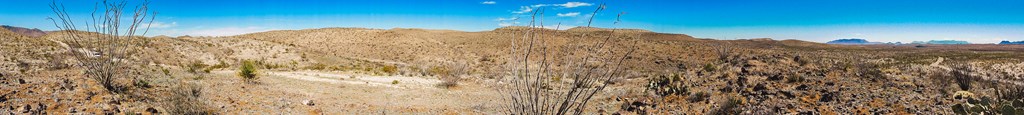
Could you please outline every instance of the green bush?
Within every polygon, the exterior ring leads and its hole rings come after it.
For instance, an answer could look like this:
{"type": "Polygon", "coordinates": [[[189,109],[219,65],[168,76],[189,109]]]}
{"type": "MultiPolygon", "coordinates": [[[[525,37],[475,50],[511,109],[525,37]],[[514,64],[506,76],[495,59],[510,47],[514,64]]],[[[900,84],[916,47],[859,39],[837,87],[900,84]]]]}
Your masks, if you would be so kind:
{"type": "Polygon", "coordinates": [[[208,66],[204,64],[200,61],[193,61],[189,63],[186,68],[187,68],[187,72],[194,73],[198,73],[203,72],[204,68],[208,66]]]}
{"type": "Polygon", "coordinates": [[[381,68],[381,71],[390,75],[393,75],[397,73],[398,71],[398,70],[397,66],[389,65],[387,66],[385,66],[381,68]]]}
{"type": "Polygon", "coordinates": [[[717,69],[714,65],[709,63],[710,64],[706,64],[704,67],[704,70],[708,72],[715,71],[717,69]]]}
{"type": "Polygon", "coordinates": [[[244,60],[246,61],[243,61],[238,74],[241,77],[245,80],[247,81],[251,81],[257,79],[257,73],[254,62],[248,60],[244,60]]]}

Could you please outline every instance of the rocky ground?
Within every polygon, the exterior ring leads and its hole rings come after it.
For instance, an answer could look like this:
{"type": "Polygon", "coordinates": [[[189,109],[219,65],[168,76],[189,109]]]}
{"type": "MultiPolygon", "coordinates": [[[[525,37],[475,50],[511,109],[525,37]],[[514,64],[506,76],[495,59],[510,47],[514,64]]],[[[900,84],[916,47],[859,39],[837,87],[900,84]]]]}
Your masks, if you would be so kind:
{"type": "MultiPolygon", "coordinates": [[[[80,61],[70,57],[60,37],[67,35],[56,31],[40,37],[27,36],[0,29],[0,63],[0,113],[27,114],[126,114],[130,113],[151,114],[175,113],[180,110],[227,114],[453,114],[501,114],[501,94],[496,88],[506,84],[502,65],[508,63],[509,39],[522,28],[509,27],[483,32],[464,32],[443,30],[334,28],[276,31],[221,37],[152,37],[139,41],[130,49],[137,53],[123,62],[131,70],[129,75],[118,77],[117,83],[129,88],[122,92],[107,91],[92,78],[82,75],[85,68],[75,65],[80,61]],[[236,75],[242,60],[254,60],[259,68],[257,81],[249,83],[236,75]],[[456,62],[467,67],[454,87],[445,86],[445,76],[456,62]]],[[[626,114],[917,114],[992,113],[1010,114],[1024,111],[1021,93],[1024,77],[1024,45],[977,45],[969,47],[933,45],[911,46],[839,46],[791,40],[753,39],[727,41],[695,38],[686,35],[653,33],[639,30],[612,31],[595,28],[575,28],[567,30],[545,30],[544,37],[552,39],[544,44],[556,46],[577,42],[592,43],[603,38],[616,38],[612,45],[637,44],[637,50],[629,59],[625,75],[616,77],[609,87],[596,96],[587,113],[626,114]],[[571,38],[578,41],[566,41],[558,38],[571,38]]],[[[607,52],[623,52],[629,49],[613,48],[607,52]]]]}

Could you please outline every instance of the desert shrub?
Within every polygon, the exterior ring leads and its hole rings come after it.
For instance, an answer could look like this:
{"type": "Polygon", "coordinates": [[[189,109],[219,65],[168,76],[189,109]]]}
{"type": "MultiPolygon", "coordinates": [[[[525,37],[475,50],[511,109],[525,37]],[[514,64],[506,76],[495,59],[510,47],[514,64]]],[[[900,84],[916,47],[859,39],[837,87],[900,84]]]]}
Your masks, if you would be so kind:
{"type": "Polygon", "coordinates": [[[706,64],[705,64],[703,68],[705,70],[703,71],[711,72],[717,70],[717,68],[715,67],[716,66],[710,63],[706,64]]]}
{"type": "Polygon", "coordinates": [[[328,67],[327,66],[327,65],[320,63],[315,63],[311,65],[306,67],[306,69],[313,70],[323,70],[328,67]]]}
{"type": "Polygon", "coordinates": [[[466,66],[462,64],[450,64],[445,67],[433,67],[431,68],[431,72],[435,74],[442,82],[437,85],[439,87],[445,88],[449,88],[454,87],[458,85],[460,80],[461,80],[461,75],[464,75],[466,71],[466,66]]]}
{"type": "Polygon", "coordinates": [[[141,79],[135,79],[133,85],[140,88],[148,88],[152,87],[152,86],[149,80],[141,79]]]}
{"type": "Polygon", "coordinates": [[[696,92],[686,99],[692,103],[701,102],[707,100],[710,96],[711,95],[705,92],[696,92]]]}
{"type": "Polygon", "coordinates": [[[973,78],[970,75],[970,67],[966,65],[962,64],[957,64],[953,66],[953,67],[950,74],[952,75],[958,85],[960,89],[965,91],[970,89],[971,87],[971,83],[973,78]]]}
{"type": "Polygon", "coordinates": [[[398,69],[397,66],[391,65],[386,65],[381,68],[381,71],[389,75],[394,75],[398,73],[398,69]]]}
{"type": "Polygon", "coordinates": [[[204,64],[200,61],[196,60],[195,61],[191,61],[188,65],[187,63],[186,71],[194,74],[197,73],[203,72],[203,69],[207,67],[208,66],[204,64]]]}
{"type": "Polygon", "coordinates": [[[738,112],[740,111],[736,110],[740,103],[741,105],[742,101],[734,97],[730,97],[722,103],[718,106],[719,107],[709,112],[709,115],[736,115],[740,113],[738,112]]]}
{"type": "Polygon", "coordinates": [[[717,44],[713,44],[712,46],[714,49],[718,57],[718,60],[723,63],[730,63],[729,58],[732,54],[733,47],[728,44],[723,44],[719,43],[717,44]]]}
{"type": "Polygon", "coordinates": [[[221,60],[218,60],[219,63],[215,65],[209,67],[206,69],[216,69],[227,68],[229,65],[225,62],[221,60]]]}
{"type": "Polygon", "coordinates": [[[171,76],[170,70],[166,68],[162,68],[163,75],[164,74],[168,76],[171,76]]]}
{"type": "Polygon", "coordinates": [[[242,77],[244,80],[249,81],[255,81],[253,80],[257,79],[257,71],[255,67],[255,65],[253,61],[246,60],[241,63],[242,64],[240,70],[238,74],[238,76],[242,77]]]}
{"type": "Polygon", "coordinates": [[[801,82],[805,81],[805,79],[803,75],[793,75],[786,77],[786,82],[789,83],[801,82]]]}
{"type": "Polygon", "coordinates": [[[878,65],[871,63],[857,63],[856,65],[857,75],[863,78],[865,78],[869,79],[873,81],[876,81],[885,79],[885,76],[883,75],[881,70],[880,70],[878,65]]]}
{"type": "Polygon", "coordinates": [[[398,80],[394,80],[390,83],[393,84],[399,84],[399,81],[398,80]]]}
{"type": "Polygon", "coordinates": [[[65,57],[64,53],[56,53],[58,54],[53,54],[51,55],[51,59],[48,60],[47,64],[48,64],[50,69],[64,69],[69,67],[69,65],[65,63],[64,64],[65,57]]]}
{"type": "Polygon", "coordinates": [[[647,87],[647,91],[651,91],[657,94],[662,96],[675,95],[686,95],[688,92],[686,85],[680,75],[672,74],[670,75],[662,75],[650,79],[647,87]]]}
{"type": "Polygon", "coordinates": [[[430,75],[443,76],[447,76],[450,72],[448,68],[441,66],[434,66],[429,69],[428,72],[430,75]]]}
{"type": "Polygon", "coordinates": [[[203,87],[196,84],[190,83],[180,83],[173,87],[174,88],[169,88],[169,93],[160,105],[166,110],[168,114],[179,115],[204,115],[211,114],[210,109],[207,104],[207,100],[202,97],[203,87]]]}

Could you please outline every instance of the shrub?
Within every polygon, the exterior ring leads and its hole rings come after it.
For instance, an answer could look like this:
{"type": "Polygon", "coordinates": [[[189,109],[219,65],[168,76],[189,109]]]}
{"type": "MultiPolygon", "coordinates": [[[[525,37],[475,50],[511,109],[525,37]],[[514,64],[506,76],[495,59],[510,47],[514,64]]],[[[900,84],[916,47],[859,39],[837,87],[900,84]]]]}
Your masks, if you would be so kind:
{"type": "Polygon", "coordinates": [[[168,114],[179,115],[202,115],[211,114],[210,110],[208,107],[205,99],[201,97],[202,95],[203,88],[197,84],[189,83],[179,83],[178,85],[170,89],[169,93],[161,104],[166,110],[168,114]]]}
{"type": "Polygon", "coordinates": [[[709,115],[734,115],[739,114],[739,111],[736,110],[740,103],[743,103],[740,100],[734,97],[729,97],[725,102],[720,104],[719,107],[712,111],[711,111],[709,115]]]}
{"type": "Polygon", "coordinates": [[[381,69],[381,71],[387,74],[391,75],[395,75],[398,71],[398,70],[397,66],[391,65],[386,65],[388,66],[383,66],[381,69]]]}
{"type": "Polygon", "coordinates": [[[689,97],[686,99],[692,103],[705,101],[710,95],[708,93],[702,92],[696,92],[689,97]]]}
{"type": "Polygon", "coordinates": [[[879,67],[878,65],[870,63],[859,63],[855,66],[857,66],[857,75],[861,77],[869,79],[873,81],[881,80],[885,79],[880,69],[878,69],[879,67]]]}
{"type": "Polygon", "coordinates": [[[238,74],[241,77],[245,80],[248,81],[252,81],[256,79],[257,79],[257,70],[256,70],[254,62],[248,60],[244,60],[246,61],[243,61],[238,74]]]}
{"type": "Polygon", "coordinates": [[[186,71],[194,74],[197,73],[203,72],[203,69],[208,65],[203,64],[201,61],[195,60],[197,61],[192,61],[187,65],[187,69],[186,71]]]}
{"type": "Polygon", "coordinates": [[[399,84],[399,81],[398,80],[394,80],[390,83],[393,84],[399,84]]]}
{"type": "Polygon", "coordinates": [[[964,64],[955,64],[950,72],[953,77],[958,85],[960,89],[965,91],[970,89],[971,87],[972,78],[970,75],[970,67],[964,64]]]}
{"type": "Polygon", "coordinates": [[[647,90],[655,93],[662,96],[675,95],[684,95],[688,93],[687,87],[682,80],[681,76],[674,74],[670,75],[661,75],[657,77],[651,79],[648,84],[647,90]]]}
{"type": "Polygon", "coordinates": [[[437,75],[437,78],[441,80],[441,83],[437,84],[437,86],[447,88],[455,87],[455,86],[459,85],[459,81],[462,80],[461,76],[466,74],[466,66],[464,65],[458,64],[454,64],[446,67],[435,67],[431,68],[431,71],[436,72],[433,74],[437,75]]]}
{"type": "Polygon", "coordinates": [[[716,70],[716,68],[713,64],[709,63],[707,64],[703,67],[704,71],[711,72],[716,70]]]}

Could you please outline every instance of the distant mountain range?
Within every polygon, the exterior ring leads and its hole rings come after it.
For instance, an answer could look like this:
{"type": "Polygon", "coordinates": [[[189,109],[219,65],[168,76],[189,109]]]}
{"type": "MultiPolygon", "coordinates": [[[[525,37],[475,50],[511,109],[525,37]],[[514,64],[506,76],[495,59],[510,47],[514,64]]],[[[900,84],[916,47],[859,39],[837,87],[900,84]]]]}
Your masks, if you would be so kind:
{"type": "Polygon", "coordinates": [[[826,44],[832,44],[851,45],[860,45],[877,44],[884,44],[880,42],[870,42],[864,39],[855,38],[851,38],[849,39],[839,39],[827,42],[826,44]]]}
{"type": "Polygon", "coordinates": [[[932,40],[925,42],[919,41],[915,41],[909,44],[970,44],[970,43],[966,41],[948,40],[932,40]]]}
{"type": "Polygon", "coordinates": [[[27,28],[10,26],[6,25],[0,25],[0,27],[9,30],[13,32],[27,36],[35,37],[39,37],[47,34],[47,32],[35,28],[31,29],[27,28]]]}
{"type": "Polygon", "coordinates": [[[1024,45],[1024,41],[1003,41],[998,44],[1013,44],[1024,45]]]}
{"type": "MultiPolygon", "coordinates": [[[[851,38],[849,39],[839,39],[827,42],[825,43],[828,44],[853,45],[861,45],[882,44],[900,45],[909,44],[941,44],[945,45],[960,44],[972,44],[966,41],[950,40],[941,40],[919,41],[914,41],[910,43],[892,42],[871,42],[864,39],[855,38],[851,38]]],[[[1010,44],[1017,43],[1024,44],[1024,41],[1012,42],[1004,41],[1004,43],[1008,43],[1010,44]]]]}

